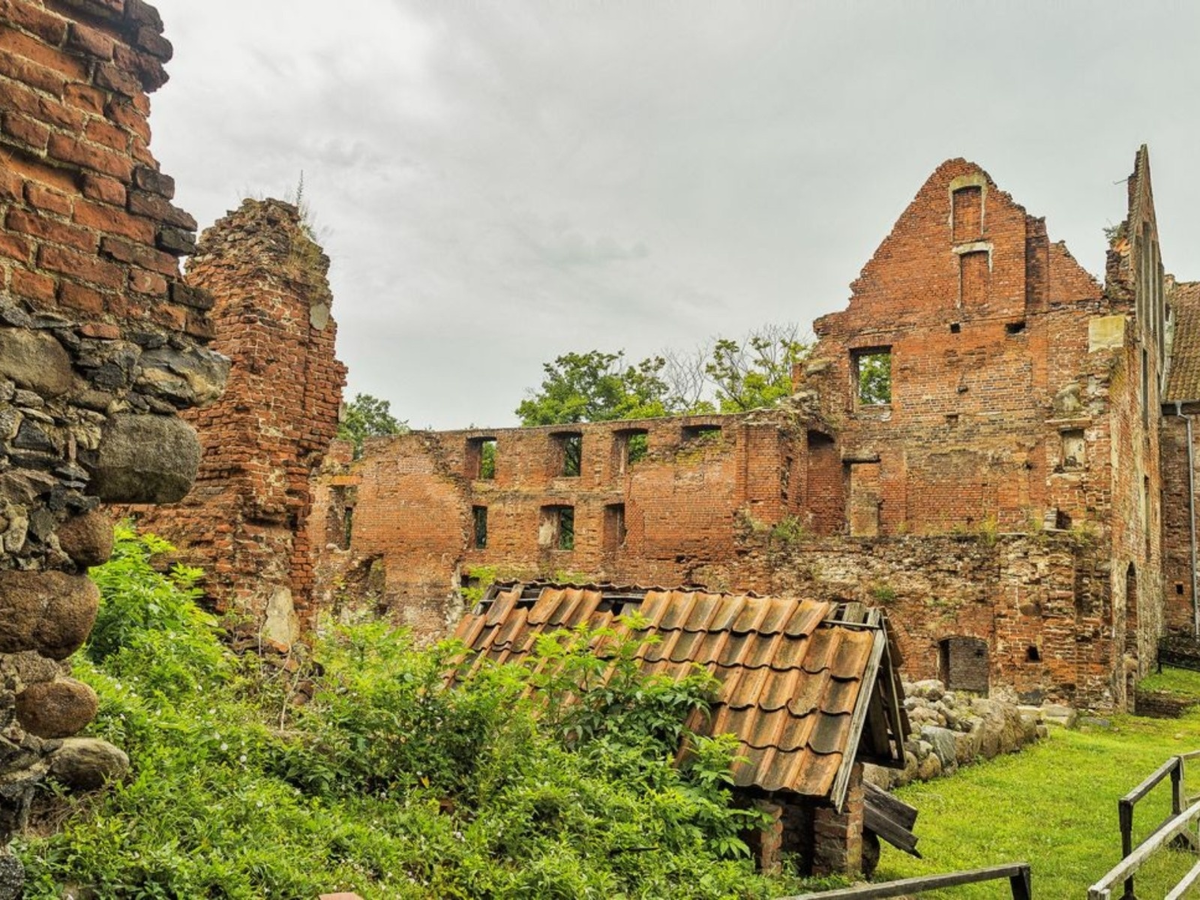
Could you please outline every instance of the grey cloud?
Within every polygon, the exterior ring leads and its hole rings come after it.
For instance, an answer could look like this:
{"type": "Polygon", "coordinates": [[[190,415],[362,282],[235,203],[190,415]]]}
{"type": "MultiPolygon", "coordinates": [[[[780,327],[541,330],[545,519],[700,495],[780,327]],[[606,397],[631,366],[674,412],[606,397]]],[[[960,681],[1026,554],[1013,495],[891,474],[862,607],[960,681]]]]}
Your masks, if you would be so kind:
{"type": "Polygon", "coordinates": [[[1139,142],[1150,141],[1166,264],[1187,278],[1200,276],[1187,251],[1200,244],[1200,184],[1191,167],[1197,127],[1188,115],[1200,83],[1200,60],[1192,51],[1200,8],[1162,2],[836,2],[691,3],[680,0],[608,0],[600,2],[417,0],[344,4],[339,18],[317,0],[157,0],[177,50],[170,83],[154,100],[155,152],[178,182],[180,203],[206,222],[236,203],[239,188],[278,194],[293,186],[301,169],[331,257],[340,353],[350,366],[350,388],[388,397],[397,413],[420,425],[504,424],[546,360],[569,350],[624,347],[633,358],[771,321],[806,321],[844,305],[850,284],[930,171],[945,158],[962,155],[979,162],[1094,273],[1103,273],[1102,226],[1123,215],[1123,180],[1139,142]]]}

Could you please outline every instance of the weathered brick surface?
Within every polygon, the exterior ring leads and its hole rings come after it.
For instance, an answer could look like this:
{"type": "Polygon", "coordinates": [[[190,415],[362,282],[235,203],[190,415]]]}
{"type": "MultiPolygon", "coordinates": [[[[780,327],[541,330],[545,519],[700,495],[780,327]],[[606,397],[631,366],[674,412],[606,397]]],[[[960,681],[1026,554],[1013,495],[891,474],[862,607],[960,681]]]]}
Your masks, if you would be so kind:
{"type": "Polygon", "coordinates": [[[791,474],[796,455],[786,415],[750,414],[489,431],[421,432],[368,442],[363,459],[350,465],[346,451],[332,458],[315,487],[316,508],[309,528],[319,553],[324,602],[333,603],[347,580],[372,594],[373,601],[426,636],[438,636],[463,610],[457,589],[469,572],[489,569],[513,576],[577,577],[649,585],[696,584],[715,589],[728,586],[728,571],[743,531],[768,528],[797,509],[804,490],[802,475],[791,474]],[[573,548],[564,550],[545,521],[565,505],[574,511],[573,548]],[[564,476],[562,441],[567,434],[582,436],[580,474],[564,476]],[[495,478],[479,479],[479,441],[496,440],[495,478]],[[623,448],[631,432],[646,433],[646,457],[630,463],[623,448]],[[476,547],[474,507],[487,509],[486,547],[476,547]],[[349,548],[342,548],[347,510],[353,508],[349,548]],[[695,433],[704,426],[718,429],[705,435],[695,433]]]}
{"type": "MultiPolygon", "coordinates": [[[[175,499],[186,490],[199,451],[195,433],[175,417],[176,410],[212,401],[221,391],[227,370],[223,360],[204,347],[205,339],[179,327],[186,314],[171,298],[170,286],[181,279],[175,256],[158,255],[154,236],[183,215],[175,208],[131,208],[126,190],[141,168],[161,176],[147,146],[148,93],[161,83],[162,23],[144,4],[0,0],[0,575],[6,576],[0,598],[8,641],[0,666],[6,688],[0,714],[9,725],[0,738],[0,778],[6,786],[0,805],[0,842],[18,825],[29,796],[46,773],[54,745],[23,731],[14,707],[31,723],[45,697],[82,696],[74,683],[63,679],[57,661],[84,640],[96,613],[96,590],[81,574],[111,553],[111,525],[96,508],[100,502],[175,499]],[[206,373],[175,390],[164,390],[164,377],[181,365],[206,373]],[[100,249],[117,235],[129,250],[118,257],[100,249]],[[154,434],[162,440],[138,443],[136,435],[154,434]],[[33,622],[33,631],[23,638],[21,622],[33,622]]],[[[91,712],[89,703],[75,704],[73,715],[44,733],[74,731],[91,712]]]]}
{"type": "Polygon", "coordinates": [[[579,476],[562,477],[556,428],[412,435],[370,445],[363,461],[332,466],[318,479],[314,534],[323,600],[334,603],[339,593],[363,597],[432,637],[462,608],[456,591],[465,575],[485,569],[513,576],[576,574],[583,579],[797,593],[883,603],[893,610],[908,677],[956,677],[1028,700],[1054,699],[1099,706],[1127,704],[1132,679],[1153,660],[1162,607],[1158,382],[1164,348],[1163,284],[1146,153],[1141,151],[1129,183],[1129,217],[1113,244],[1103,288],[976,164],[949,160],[932,174],[853,285],[848,308],[816,321],[817,347],[797,375],[791,414],[726,420],[718,443],[681,443],[686,419],[580,426],[584,460],[579,476]],[[864,402],[855,371],[863,354],[890,354],[891,400],[864,402]],[[646,429],[651,454],[620,471],[620,428],[646,429]],[[473,442],[490,436],[499,442],[495,479],[474,479],[473,442]],[[574,510],[575,545],[566,551],[554,542],[554,506],[574,510]],[[487,508],[487,547],[474,547],[475,507],[487,508]],[[613,538],[616,506],[623,508],[624,541],[613,538]],[[350,542],[345,544],[347,510],[353,507],[350,542]]]}
{"type": "MultiPolygon", "coordinates": [[[[329,260],[307,233],[296,207],[281,202],[248,200],[204,233],[189,268],[188,285],[178,285],[173,295],[193,315],[209,306],[216,337],[212,346],[233,360],[227,390],[220,403],[187,416],[200,433],[204,451],[194,490],[178,505],[137,511],[144,525],[171,539],[188,562],[205,568],[204,592],[217,611],[231,613],[245,630],[279,647],[289,647],[304,626],[311,623],[312,561],[306,525],[311,503],[309,483],[336,432],[345,369],[333,354],[337,326],[328,314],[332,298],[326,278],[329,260]]],[[[165,181],[147,181],[166,193],[171,189],[165,181]]]]}

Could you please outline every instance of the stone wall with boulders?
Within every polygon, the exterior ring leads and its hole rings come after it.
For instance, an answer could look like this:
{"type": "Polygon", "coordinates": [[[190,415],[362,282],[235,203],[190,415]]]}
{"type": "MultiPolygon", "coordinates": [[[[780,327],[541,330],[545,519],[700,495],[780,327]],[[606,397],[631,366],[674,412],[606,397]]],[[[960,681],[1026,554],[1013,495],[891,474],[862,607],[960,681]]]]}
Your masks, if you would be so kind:
{"type": "MultiPolygon", "coordinates": [[[[99,595],[85,570],[108,559],[112,543],[111,521],[97,508],[101,502],[164,502],[183,497],[196,473],[201,450],[195,432],[176,412],[217,398],[224,386],[228,361],[205,346],[212,333],[207,295],[183,284],[177,259],[194,248],[194,220],[171,203],[174,185],[149,152],[148,94],[163,84],[171,48],[158,13],[141,0],[0,1],[0,366],[0,845],[22,826],[33,793],[48,777],[89,788],[128,764],[121,751],[102,742],[73,737],[95,714],[96,696],[71,677],[63,661],[85,641],[97,612],[99,595]]],[[[0,896],[16,896],[20,891],[10,857],[3,857],[0,896]]]]}
{"type": "Polygon", "coordinates": [[[1046,725],[1042,723],[1040,714],[1025,711],[1013,703],[996,698],[985,698],[947,691],[941,681],[927,680],[904,685],[905,704],[914,732],[905,745],[906,768],[899,770],[867,765],[864,776],[867,781],[887,790],[915,781],[926,781],[956,772],[959,767],[1016,751],[1046,735],[1046,725]]]}

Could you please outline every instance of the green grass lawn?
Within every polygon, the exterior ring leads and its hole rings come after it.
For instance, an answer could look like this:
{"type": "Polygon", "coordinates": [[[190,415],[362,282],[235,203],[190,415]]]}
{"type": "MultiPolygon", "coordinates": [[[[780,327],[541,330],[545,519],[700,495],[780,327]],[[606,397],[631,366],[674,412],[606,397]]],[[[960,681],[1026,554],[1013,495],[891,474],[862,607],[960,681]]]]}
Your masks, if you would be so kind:
{"type": "MultiPolygon", "coordinates": [[[[896,794],[921,811],[915,828],[924,860],[916,860],[885,844],[875,882],[1025,860],[1032,865],[1034,897],[1052,900],[1080,897],[1120,859],[1117,801],[1174,754],[1200,749],[1200,712],[1198,708],[1177,721],[1113,715],[1110,727],[1084,726],[1074,731],[1053,727],[1048,739],[1022,752],[964,769],[954,777],[901,788],[896,794]]],[[[1188,853],[1163,852],[1137,876],[1137,893],[1142,900],[1162,897],[1197,860],[1188,853]]],[[[1136,807],[1134,843],[1143,839],[1170,814],[1169,778],[1136,807]]],[[[1011,897],[1007,882],[994,882],[919,895],[950,900],[1011,897]]],[[[1172,671],[1156,677],[1169,679],[1174,691],[1200,696],[1200,673],[1172,671]]],[[[1187,793],[1200,793],[1200,764],[1199,760],[1184,783],[1187,793]]],[[[1187,895],[1200,897],[1200,889],[1187,895]]]]}

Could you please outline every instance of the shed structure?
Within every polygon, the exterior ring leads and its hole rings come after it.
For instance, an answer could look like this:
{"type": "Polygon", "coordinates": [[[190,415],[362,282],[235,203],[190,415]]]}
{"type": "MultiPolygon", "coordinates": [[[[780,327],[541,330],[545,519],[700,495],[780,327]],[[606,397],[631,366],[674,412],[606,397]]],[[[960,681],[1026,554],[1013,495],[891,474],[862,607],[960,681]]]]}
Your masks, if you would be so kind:
{"type": "MultiPolygon", "coordinates": [[[[810,872],[860,872],[863,866],[864,807],[863,762],[902,768],[910,728],[904,708],[896,647],[883,612],[857,604],[700,591],[535,584],[494,585],[481,603],[461,620],[455,633],[476,655],[472,671],[488,662],[545,665],[533,653],[538,636],[584,624],[641,640],[635,656],[646,674],[683,678],[698,667],[714,675],[721,684],[708,715],[693,712],[687,727],[700,734],[733,733],[740,741],[733,777],[740,797],[771,812],[775,823],[756,840],[760,863],[771,868],[783,852],[796,853],[810,872]]],[[[604,653],[605,640],[599,639],[594,651],[604,653]]]]}

